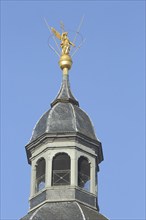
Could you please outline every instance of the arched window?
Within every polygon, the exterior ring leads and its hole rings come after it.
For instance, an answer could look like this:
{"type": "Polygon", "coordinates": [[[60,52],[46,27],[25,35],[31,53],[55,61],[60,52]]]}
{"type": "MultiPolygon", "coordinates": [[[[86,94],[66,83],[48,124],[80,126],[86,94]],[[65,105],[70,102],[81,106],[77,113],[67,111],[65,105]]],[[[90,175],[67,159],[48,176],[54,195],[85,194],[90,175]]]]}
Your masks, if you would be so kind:
{"type": "Polygon", "coordinates": [[[56,186],[59,185],[70,185],[70,157],[65,153],[61,153],[57,154],[53,159],[52,174],[52,185],[56,186]]]}
{"type": "Polygon", "coordinates": [[[90,191],[90,164],[87,158],[86,158],[82,156],[81,156],[78,161],[78,186],[88,191],[90,191]]]}
{"type": "Polygon", "coordinates": [[[38,160],[36,167],[36,192],[40,191],[41,190],[45,187],[45,168],[46,170],[45,160],[46,159],[42,158],[38,160]]]}

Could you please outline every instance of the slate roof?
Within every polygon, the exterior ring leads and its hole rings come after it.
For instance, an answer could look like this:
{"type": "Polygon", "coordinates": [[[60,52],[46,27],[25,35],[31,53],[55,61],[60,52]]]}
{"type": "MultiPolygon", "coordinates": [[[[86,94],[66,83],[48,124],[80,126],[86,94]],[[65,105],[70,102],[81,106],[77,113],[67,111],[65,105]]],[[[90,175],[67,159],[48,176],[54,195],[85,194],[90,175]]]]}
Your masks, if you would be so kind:
{"type": "Polygon", "coordinates": [[[68,75],[64,75],[63,78],[62,85],[60,90],[56,98],[51,104],[51,109],[50,109],[40,118],[35,127],[30,141],[31,142],[39,137],[45,133],[59,133],[78,132],[83,134],[92,139],[97,140],[96,136],[95,135],[94,129],[89,117],[88,116],[79,106],[79,104],[72,94],[70,88],[69,79],[68,75]]]}
{"type": "Polygon", "coordinates": [[[27,214],[27,215],[20,219],[21,220],[109,220],[97,211],[86,206],[77,202],[55,202],[53,203],[47,203],[43,205],[35,210],[27,214]]]}

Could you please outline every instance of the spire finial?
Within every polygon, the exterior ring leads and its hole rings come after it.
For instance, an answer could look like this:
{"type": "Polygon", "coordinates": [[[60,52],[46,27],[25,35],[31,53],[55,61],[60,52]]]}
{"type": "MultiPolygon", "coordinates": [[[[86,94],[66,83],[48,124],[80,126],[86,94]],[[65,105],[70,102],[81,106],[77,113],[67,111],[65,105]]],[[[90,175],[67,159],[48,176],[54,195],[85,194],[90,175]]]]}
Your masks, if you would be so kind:
{"type": "Polygon", "coordinates": [[[75,38],[74,38],[73,42],[71,42],[68,36],[68,32],[65,29],[64,25],[62,21],[61,20],[60,25],[62,32],[63,33],[59,33],[54,27],[50,27],[47,22],[45,18],[44,19],[46,24],[51,34],[50,38],[53,34],[53,39],[57,47],[57,50],[49,43],[50,48],[60,57],[59,64],[60,68],[63,70],[63,74],[68,74],[68,72],[71,68],[72,64],[72,58],[74,55],[78,50],[81,46],[85,40],[84,40],[79,32],[83,21],[83,17],[77,31],[76,32],[75,38]],[[81,42],[76,48],[75,43],[77,36],[80,36],[81,38],[81,42]],[[56,38],[60,40],[60,47],[58,44],[56,40],[56,38]],[[72,49],[74,49],[75,48],[74,52],[72,49]],[[72,52],[72,56],[71,54],[72,52]]]}
{"type": "MultiPolygon", "coordinates": [[[[69,70],[71,68],[72,64],[72,60],[70,54],[70,46],[75,47],[75,44],[70,41],[68,37],[68,32],[65,32],[64,29],[62,29],[63,31],[61,35],[57,30],[56,32],[55,28],[51,27],[51,30],[52,32],[55,36],[57,38],[61,41],[60,47],[62,48],[61,54],[59,62],[60,67],[63,71],[65,68],[65,72],[67,72],[67,68],[69,70]]],[[[64,71],[63,72],[64,74],[64,71]]]]}

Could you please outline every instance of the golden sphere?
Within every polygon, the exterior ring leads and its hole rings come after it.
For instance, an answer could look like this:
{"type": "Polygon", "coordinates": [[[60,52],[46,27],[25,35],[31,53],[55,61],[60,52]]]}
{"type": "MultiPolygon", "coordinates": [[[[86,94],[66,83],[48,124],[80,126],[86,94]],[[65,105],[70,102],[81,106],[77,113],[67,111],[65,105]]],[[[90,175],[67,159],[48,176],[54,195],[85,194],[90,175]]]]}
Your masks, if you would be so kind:
{"type": "Polygon", "coordinates": [[[72,60],[70,56],[71,55],[65,54],[61,56],[59,61],[59,65],[62,70],[65,68],[67,68],[69,70],[71,68],[72,64],[72,60]]]}

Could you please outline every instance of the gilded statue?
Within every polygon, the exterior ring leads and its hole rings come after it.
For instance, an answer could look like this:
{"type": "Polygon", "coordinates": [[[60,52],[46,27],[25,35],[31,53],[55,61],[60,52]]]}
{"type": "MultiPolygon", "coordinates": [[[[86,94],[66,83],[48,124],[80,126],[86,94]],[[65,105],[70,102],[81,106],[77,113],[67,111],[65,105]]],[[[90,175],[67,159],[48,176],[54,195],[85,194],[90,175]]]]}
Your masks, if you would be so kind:
{"type": "Polygon", "coordinates": [[[62,32],[62,34],[61,34],[53,28],[51,28],[52,33],[57,37],[55,38],[58,38],[61,42],[60,47],[61,45],[62,51],[62,55],[64,55],[69,54],[70,50],[70,46],[76,47],[75,46],[75,44],[70,41],[68,37],[68,32],[62,32]]]}

